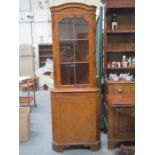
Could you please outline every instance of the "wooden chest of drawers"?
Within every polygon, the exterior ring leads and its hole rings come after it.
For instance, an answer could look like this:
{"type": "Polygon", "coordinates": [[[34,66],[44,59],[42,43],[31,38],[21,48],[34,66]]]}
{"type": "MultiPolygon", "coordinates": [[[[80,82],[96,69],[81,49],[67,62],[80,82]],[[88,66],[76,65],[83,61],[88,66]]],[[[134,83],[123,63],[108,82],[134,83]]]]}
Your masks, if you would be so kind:
{"type": "MultiPolygon", "coordinates": [[[[134,141],[135,135],[134,137],[135,131],[135,117],[130,115],[134,114],[134,105],[130,106],[131,105],[127,103],[132,99],[133,101],[135,94],[135,83],[133,82],[110,82],[108,81],[105,86],[106,95],[105,100],[105,101],[103,104],[104,116],[104,120],[107,132],[108,132],[108,148],[112,148],[118,144],[124,142],[134,142],[134,141]],[[116,97],[115,100],[113,98],[109,100],[110,99],[106,97],[108,96],[114,96],[116,97]],[[112,104],[109,103],[115,103],[116,101],[121,104],[116,106],[112,104]],[[127,96],[128,96],[128,98],[124,97],[127,96]],[[123,100],[123,104],[122,102],[123,100]]],[[[134,103],[134,101],[131,102],[134,103]]]]}

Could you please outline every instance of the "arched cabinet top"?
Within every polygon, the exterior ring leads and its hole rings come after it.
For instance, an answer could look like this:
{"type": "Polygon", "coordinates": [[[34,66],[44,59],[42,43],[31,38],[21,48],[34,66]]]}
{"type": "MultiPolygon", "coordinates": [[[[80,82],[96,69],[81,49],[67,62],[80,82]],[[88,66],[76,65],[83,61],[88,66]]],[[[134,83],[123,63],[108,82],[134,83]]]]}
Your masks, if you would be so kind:
{"type": "Polygon", "coordinates": [[[61,14],[65,13],[70,14],[74,14],[78,13],[76,14],[81,14],[85,12],[90,13],[91,13],[95,14],[96,10],[96,6],[88,5],[80,3],[64,3],[64,4],[56,6],[54,6],[50,7],[50,9],[52,14],[61,14]]]}

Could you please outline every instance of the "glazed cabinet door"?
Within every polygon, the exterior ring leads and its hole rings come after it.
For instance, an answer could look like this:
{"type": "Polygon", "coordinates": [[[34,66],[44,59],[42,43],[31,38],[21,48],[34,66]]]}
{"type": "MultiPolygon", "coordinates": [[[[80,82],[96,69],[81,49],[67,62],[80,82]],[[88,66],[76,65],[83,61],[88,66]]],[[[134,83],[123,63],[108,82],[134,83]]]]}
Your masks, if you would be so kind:
{"type": "Polygon", "coordinates": [[[61,84],[64,85],[88,84],[89,82],[89,49],[88,30],[88,24],[84,19],[76,18],[72,18],[70,19],[64,19],[59,23],[60,37],[60,41],[59,45],[60,49],[60,64],[61,84]]]}
{"type": "Polygon", "coordinates": [[[55,21],[56,21],[54,26],[53,31],[55,31],[56,35],[54,35],[53,43],[54,55],[53,53],[55,68],[55,72],[54,70],[55,78],[55,85],[58,87],[86,87],[95,86],[96,82],[96,78],[95,49],[96,49],[95,42],[95,27],[96,21],[95,16],[91,14],[87,15],[88,14],[79,16],[78,14],[76,15],[67,15],[57,16],[53,17],[55,21]]]}

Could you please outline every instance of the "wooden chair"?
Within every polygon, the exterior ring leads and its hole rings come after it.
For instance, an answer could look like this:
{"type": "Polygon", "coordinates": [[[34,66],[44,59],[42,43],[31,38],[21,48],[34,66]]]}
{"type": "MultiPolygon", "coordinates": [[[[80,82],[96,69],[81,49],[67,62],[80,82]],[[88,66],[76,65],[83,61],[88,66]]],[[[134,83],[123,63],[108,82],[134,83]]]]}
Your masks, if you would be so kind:
{"type": "Polygon", "coordinates": [[[31,103],[34,102],[34,105],[36,108],[37,104],[36,106],[35,91],[35,87],[36,81],[35,83],[36,79],[34,78],[30,78],[32,79],[27,79],[22,81],[22,82],[19,83],[19,89],[25,91],[27,91],[27,96],[22,97],[24,96],[19,96],[20,107],[21,106],[22,106],[26,104],[27,104],[29,107],[31,103]],[[33,96],[29,94],[32,88],[33,96]]]}

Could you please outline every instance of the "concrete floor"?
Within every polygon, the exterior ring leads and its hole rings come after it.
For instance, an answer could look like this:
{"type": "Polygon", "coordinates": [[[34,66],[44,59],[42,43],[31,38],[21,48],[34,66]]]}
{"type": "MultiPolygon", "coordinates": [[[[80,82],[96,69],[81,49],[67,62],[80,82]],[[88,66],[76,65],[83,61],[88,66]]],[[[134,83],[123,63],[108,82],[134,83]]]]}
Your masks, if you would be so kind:
{"type": "Polygon", "coordinates": [[[64,150],[64,151],[60,153],[54,152],[51,146],[51,141],[52,137],[51,132],[51,119],[50,100],[50,95],[48,91],[37,91],[36,94],[37,107],[33,107],[31,108],[30,119],[30,137],[28,141],[23,143],[20,143],[19,146],[19,155],[60,155],[58,154],[67,155],[114,155],[117,149],[113,150],[108,150],[107,147],[107,134],[101,133],[101,137],[102,147],[99,151],[95,151],[93,152],[88,149],[84,148],[79,148],[75,149],[75,148],[64,150]]]}

